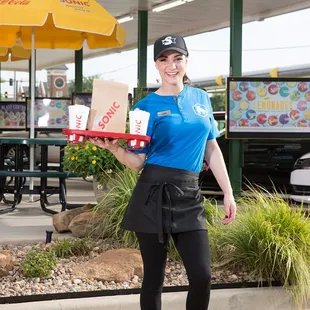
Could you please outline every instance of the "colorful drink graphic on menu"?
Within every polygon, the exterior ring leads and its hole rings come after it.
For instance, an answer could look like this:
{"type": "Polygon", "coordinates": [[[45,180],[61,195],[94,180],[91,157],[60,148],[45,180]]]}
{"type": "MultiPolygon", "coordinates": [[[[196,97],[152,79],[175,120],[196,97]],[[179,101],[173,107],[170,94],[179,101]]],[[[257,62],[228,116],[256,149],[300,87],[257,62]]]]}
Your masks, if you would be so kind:
{"type": "Polygon", "coordinates": [[[25,129],[26,125],[26,105],[23,103],[14,102],[10,103],[6,103],[2,102],[1,104],[0,102],[0,128],[4,130],[17,129],[25,129]]]}
{"type": "Polygon", "coordinates": [[[267,81],[263,82],[257,81],[229,81],[229,130],[232,132],[299,132],[310,132],[310,82],[276,81],[267,81]]]}
{"type": "MultiPolygon", "coordinates": [[[[39,128],[60,129],[67,128],[69,123],[69,115],[68,106],[72,104],[70,99],[61,99],[39,98],[35,98],[35,128],[39,128]]],[[[27,109],[28,109],[27,118],[27,127],[30,128],[30,100],[28,100],[27,109]]]]}

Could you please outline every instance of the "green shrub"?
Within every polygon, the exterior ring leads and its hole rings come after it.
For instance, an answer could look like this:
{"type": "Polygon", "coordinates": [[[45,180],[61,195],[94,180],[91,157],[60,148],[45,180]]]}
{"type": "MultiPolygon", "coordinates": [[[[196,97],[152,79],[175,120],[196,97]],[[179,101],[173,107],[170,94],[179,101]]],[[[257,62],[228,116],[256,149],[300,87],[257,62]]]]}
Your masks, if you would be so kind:
{"type": "Polygon", "coordinates": [[[126,208],[138,179],[138,174],[127,168],[117,171],[111,180],[111,182],[107,182],[108,192],[94,208],[94,212],[104,214],[103,221],[97,223],[93,230],[97,232],[101,230],[102,234],[98,237],[109,237],[114,239],[122,245],[128,247],[137,247],[137,240],[135,234],[130,231],[122,230],[120,227],[126,208]]]}
{"type": "Polygon", "coordinates": [[[83,238],[79,239],[76,239],[74,240],[72,250],[74,255],[79,256],[84,256],[89,255],[93,248],[93,243],[91,239],[89,238],[83,238]]]}
{"type": "Polygon", "coordinates": [[[51,273],[51,272],[56,266],[57,265],[56,258],[53,252],[47,251],[41,251],[37,249],[33,249],[35,250],[30,251],[25,258],[23,263],[24,275],[27,277],[35,278],[34,277],[46,278],[50,277],[51,273]]]}
{"type": "Polygon", "coordinates": [[[53,244],[51,248],[54,253],[55,253],[56,257],[60,257],[63,258],[73,256],[72,245],[72,241],[69,239],[61,239],[63,240],[56,239],[54,244],[53,244]]]}
{"type": "Polygon", "coordinates": [[[100,179],[105,173],[109,173],[109,171],[114,171],[114,169],[123,169],[124,166],[119,162],[111,152],[105,149],[98,147],[87,141],[85,143],[79,144],[75,144],[69,143],[65,148],[65,154],[62,162],[64,171],[69,173],[73,173],[83,176],[81,177],[95,176],[100,179]]]}
{"type": "Polygon", "coordinates": [[[52,245],[52,250],[55,254],[57,257],[61,257],[63,258],[73,256],[79,256],[88,255],[91,251],[93,247],[93,245],[91,239],[87,238],[82,238],[84,239],[68,239],[56,240],[56,243],[52,245]]]}
{"type": "Polygon", "coordinates": [[[223,258],[229,259],[235,265],[242,264],[248,272],[258,277],[260,281],[266,280],[270,283],[274,280],[280,282],[292,291],[297,302],[302,303],[309,295],[310,271],[310,223],[308,218],[303,214],[301,209],[292,209],[290,205],[277,194],[270,194],[261,188],[255,189],[252,187],[248,196],[241,198],[238,204],[242,206],[239,212],[235,223],[226,227],[225,233],[223,238],[219,240],[219,246],[225,249],[225,254],[223,258]]]}

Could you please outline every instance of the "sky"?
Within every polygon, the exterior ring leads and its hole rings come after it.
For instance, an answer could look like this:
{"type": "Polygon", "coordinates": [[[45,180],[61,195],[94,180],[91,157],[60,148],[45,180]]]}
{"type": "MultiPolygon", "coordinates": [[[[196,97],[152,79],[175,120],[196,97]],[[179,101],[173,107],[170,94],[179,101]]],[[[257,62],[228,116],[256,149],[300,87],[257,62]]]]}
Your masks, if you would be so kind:
{"type": "MultiPolygon", "coordinates": [[[[271,18],[258,22],[254,22],[243,25],[243,43],[242,66],[243,72],[262,70],[269,70],[276,67],[283,67],[297,65],[310,65],[310,42],[308,42],[308,32],[310,28],[310,9],[300,11],[271,18]]],[[[229,28],[219,30],[185,38],[189,52],[188,75],[191,79],[195,79],[213,77],[223,74],[228,74],[229,68],[229,28]]],[[[130,89],[136,86],[137,76],[137,49],[131,51],[114,54],[84,61],[83,66],[83,75],[88,76],[99,74],[103,79],[112,80],[128,84],[130,89]]],[[[148,46],[147,83],[155,83],[159,76],[154,64],[152,46],[148,46]]],[[[67,75],[69,80],[74,79],[74,64],[67,64],[69,69],[67,75]]],[[[46,81],[46,70],[37,72],[37,80],[46,81]]],[[[1,75],[2,79],[6,79],[13,78],[13,72],[2,71],[1,75]]],[[[28,73],[21,73],[17,72],[16,75],[17,80],[28,80],[28,73]]],[[[2,94],[6,91],[13,93],[12,87],[5,83],[1,87],[2,94]]]]}

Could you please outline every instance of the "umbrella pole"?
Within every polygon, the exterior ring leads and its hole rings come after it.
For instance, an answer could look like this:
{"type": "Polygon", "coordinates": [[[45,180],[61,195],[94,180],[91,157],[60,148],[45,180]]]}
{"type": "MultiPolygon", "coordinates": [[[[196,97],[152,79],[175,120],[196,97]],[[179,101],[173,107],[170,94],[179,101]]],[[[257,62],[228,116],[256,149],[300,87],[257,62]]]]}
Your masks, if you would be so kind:
{"type": "MultiPolygon", "coordinates": [[[[35,60],[36,62],[35,55],[35,27],[32,27],[32,34],[31,55],[31,60],[32,58],[31,65],[31,94],[30,115],[30,138],[33,139],[34,137],[34,117],[35,95],[35,60]]],[[[34,161],[35,155],[34,148],[34,144],[30,144],[30,171],[34,171],[34,161]]],[[[33,178],[30,178],[30,182],[29,187],[30,190],[33,190],[34,186],[33,178]]],[[[33,202],[33,195],[29,195],[29,201],[33,202]]]]}

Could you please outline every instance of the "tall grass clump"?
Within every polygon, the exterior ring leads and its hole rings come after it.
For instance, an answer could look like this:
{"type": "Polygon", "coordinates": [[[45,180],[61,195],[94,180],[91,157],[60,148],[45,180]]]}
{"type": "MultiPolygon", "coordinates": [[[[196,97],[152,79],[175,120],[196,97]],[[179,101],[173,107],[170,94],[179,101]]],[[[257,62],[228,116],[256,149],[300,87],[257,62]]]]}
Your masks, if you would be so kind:
{"type": "Polygon", "coordinates": [[[124,170],[117,170],[107,183],[107,192],[100,202],[94,207],[95,214],[103,214],[103,220],[96,224],[95,230],[96,232],[101,231],[100,238],[108,237],[114,239],[123,246],[133,248],[137,247],[137,240],[135,235],[133,232],[121,229],[121,223],[128,204],[138,179],[139,175],[128,168],[124,168],[124,170]]]}
{"type": "Polygon", "coordinates": [[[226,249],[226,256],[230,258],[230,261],[236,264],[241,264],[250,273],[258,277],[259,281],[267,280],[271,285],[273,280],[279,282],[285,287],[291,290],[297,303],[301,304],[309,297],[310,269],[310,225],[309,218],[304,215],[301,208],[296,209],[291,207],[288,202],[281,198],[277,193],[271,194],[264,189],[260,187],[255,188],[251,185],[249,194],[239,199],[238,205],[242,206],[239,212],[235,223],[227,226],[221,246],[226,249]]]}
{"type": "Polygon", "coordinates": [[[212,266],[218,265],[222,259],[223,255],[225,254],[225,250],[222,246],[222,241],[225,235],[226,231],[226,226],[224,226],[222,222],[225,215],[224,209],[219,207],[216,199],[204,199],[204,206],[206,217],[206,222],[208,231],[211,259],[212,266]]]}
{"type": "Polygon", "coordinates": [[[55,240],[56,242],[52,244],[51,249],[55,254],[56,257],[67,258],[65,257],[76,256],[83,256],[90,255],[88,254],[92,251],[93,245],[93,241],[89,238],[81,238],[77,239],[61,239],[63,240],[57,239],[55,240]]]}
{"type": "MultiPolygon", "coordinates": [[[[219,241],[222,237],[224,232],[223,228],[222,220],[225,214],[224,211],[219,208],[215,199],[210,199],[204,198],[203,206],[205,211],[207,229],[208,229],[209,240],[210,248],[212,263],[218,262],[222,256],[222,249],[219,241]]],[[[171,260],[176,261],[181,261],[181,258],[171,238],[170,240],[168,250],[168,256],[171,260]]]]}

